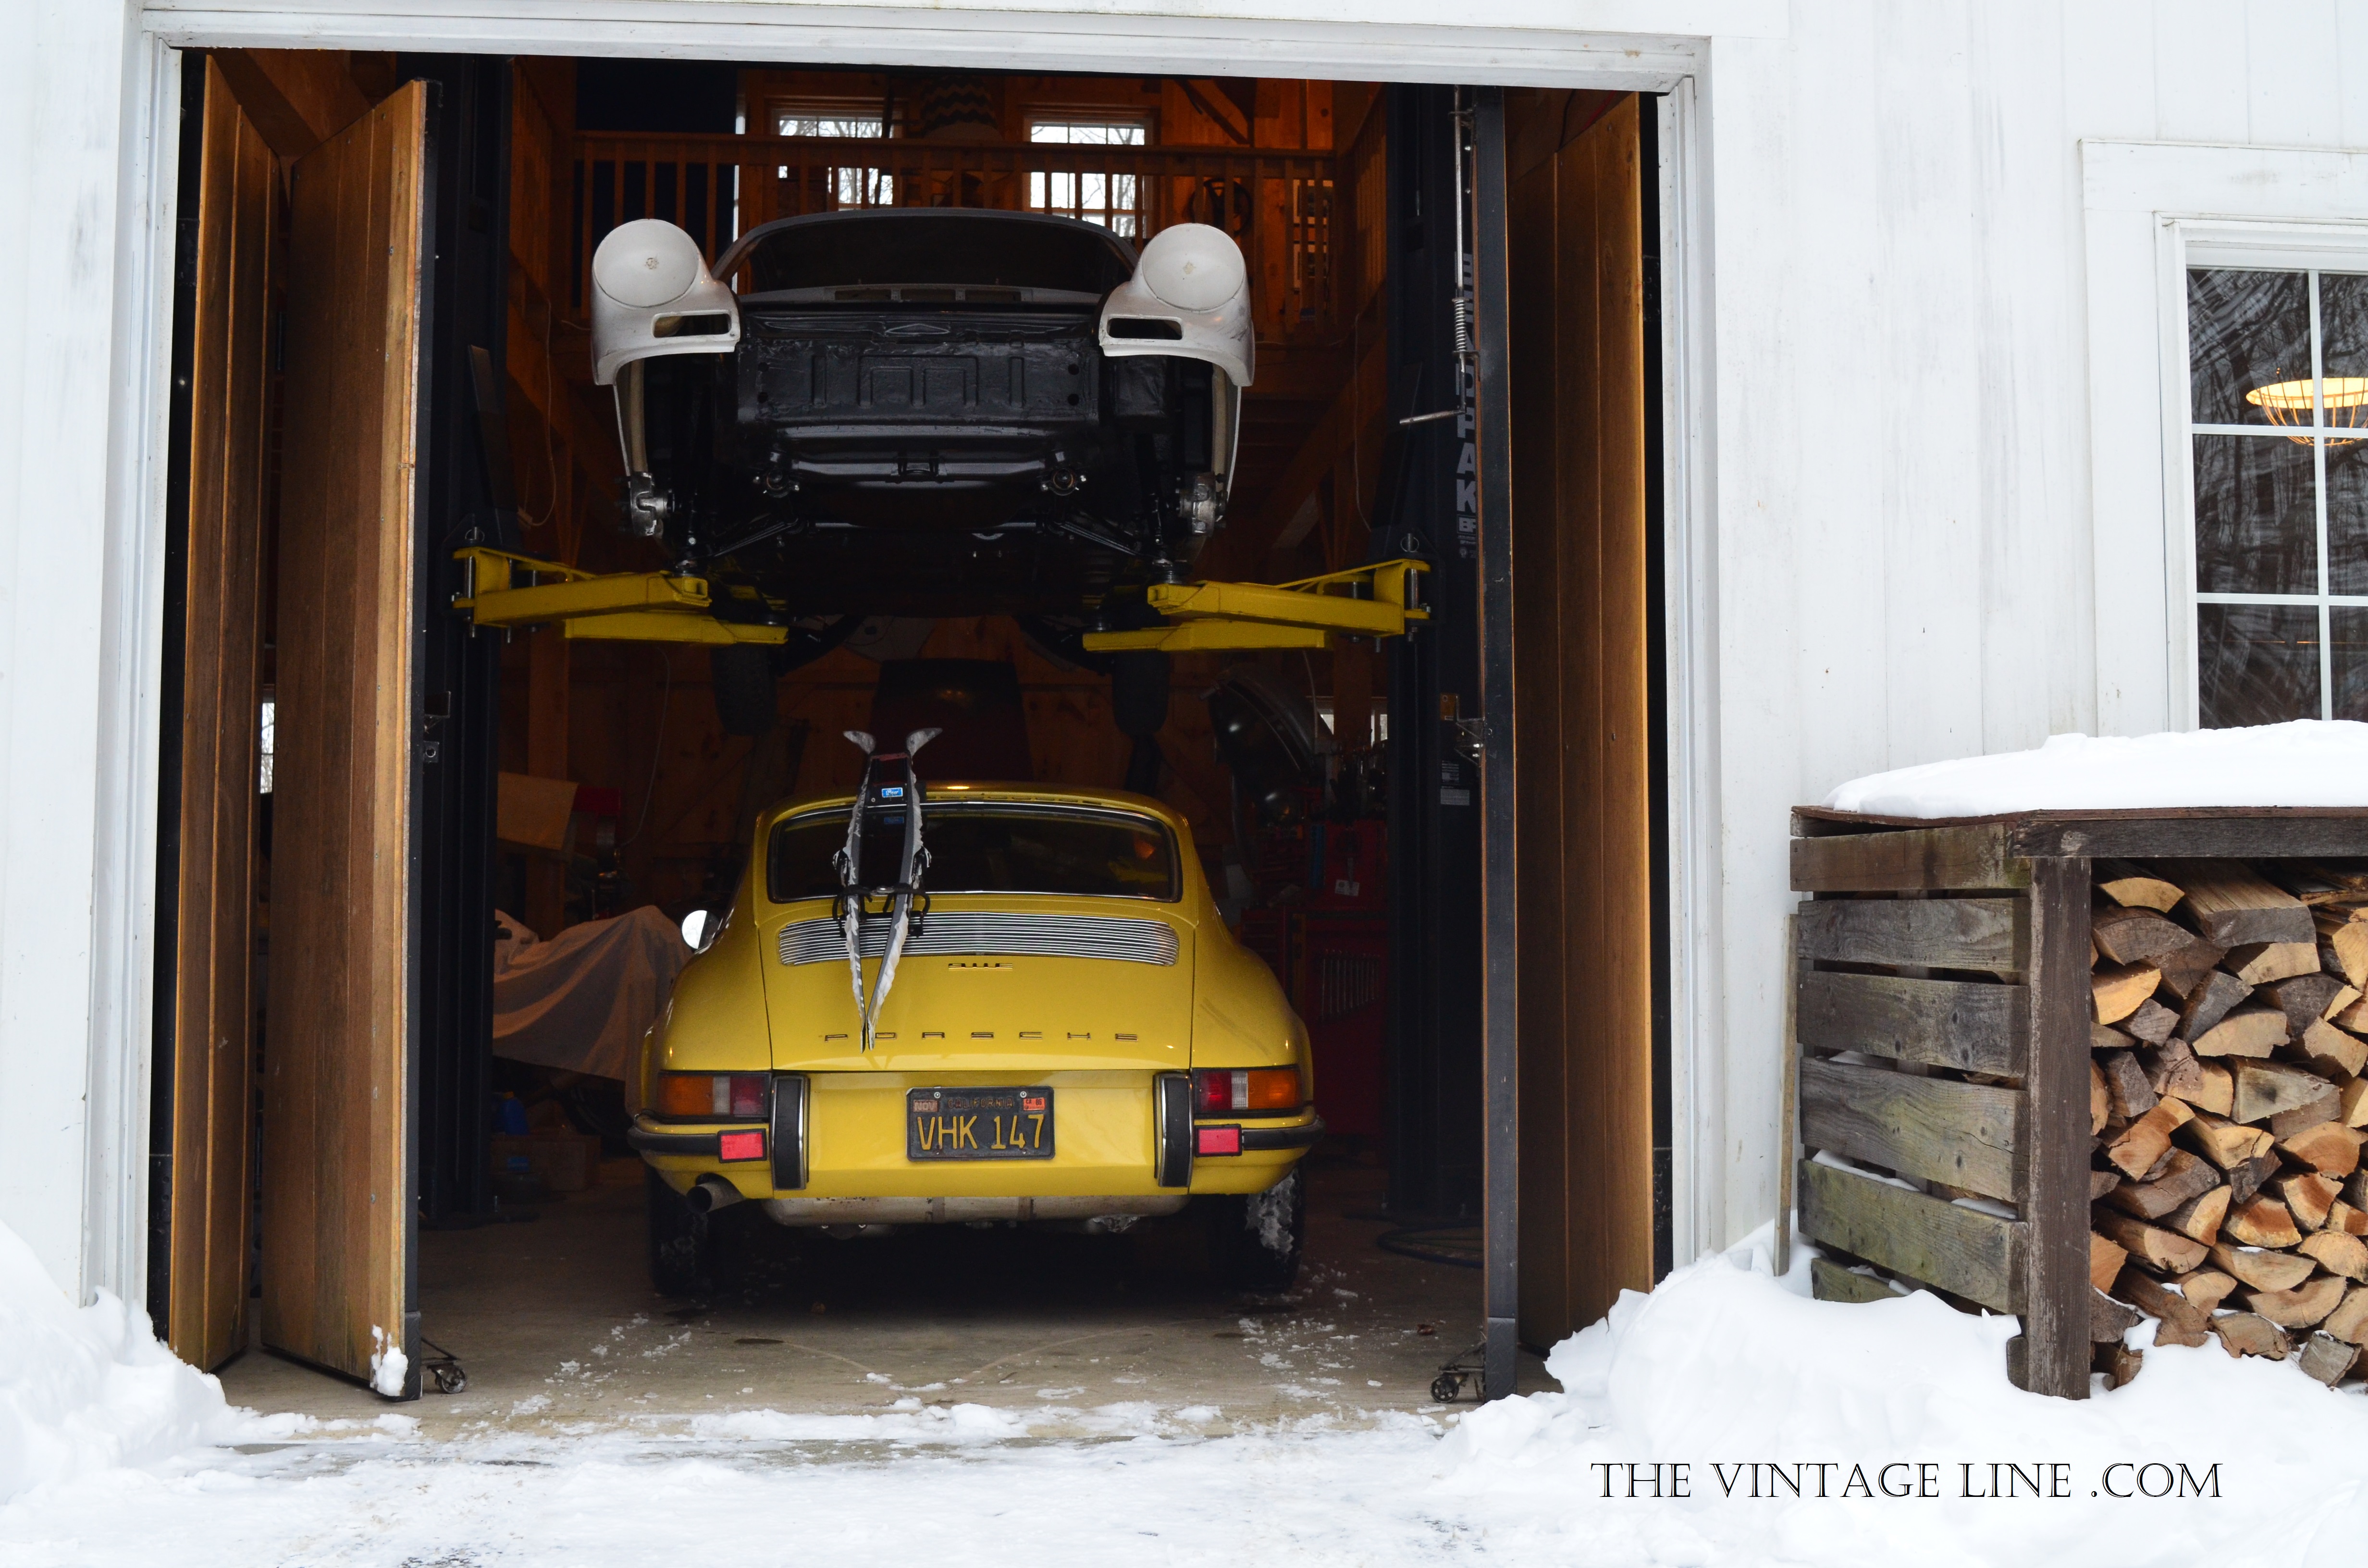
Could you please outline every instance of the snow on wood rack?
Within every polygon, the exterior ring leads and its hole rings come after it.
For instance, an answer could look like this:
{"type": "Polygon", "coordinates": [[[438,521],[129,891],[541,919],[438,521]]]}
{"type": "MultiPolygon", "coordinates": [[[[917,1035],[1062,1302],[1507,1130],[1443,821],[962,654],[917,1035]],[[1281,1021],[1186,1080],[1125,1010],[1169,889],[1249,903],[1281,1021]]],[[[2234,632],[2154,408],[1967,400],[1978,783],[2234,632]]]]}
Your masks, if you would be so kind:
{"type": "Polygon", "coordinates": [[[1960,1305],[2020,1315],[2009,1373],[2023,1389],[2085,1398],[2093,1367],[2123,1383],[2138,1371],[2123,1331],[2151,1316],[2158,1343],[2220,1343],[2233,1354],[2290,1355],[2329,1384],[2351,1372],[2368,1338],[2368,1179],[2358,1171],[2368,1111],[2368,810],[2277,808],[2026,812],[1977,819],[1903,819],[1803,807],[1793,813],[1792,888],[1815,896],[1797,910],[1788,1079],[1784,1209],[1821,1250],[1812,1270],[1819,1299],[1863,1301],[1924,1287],[1960,1305]]]}

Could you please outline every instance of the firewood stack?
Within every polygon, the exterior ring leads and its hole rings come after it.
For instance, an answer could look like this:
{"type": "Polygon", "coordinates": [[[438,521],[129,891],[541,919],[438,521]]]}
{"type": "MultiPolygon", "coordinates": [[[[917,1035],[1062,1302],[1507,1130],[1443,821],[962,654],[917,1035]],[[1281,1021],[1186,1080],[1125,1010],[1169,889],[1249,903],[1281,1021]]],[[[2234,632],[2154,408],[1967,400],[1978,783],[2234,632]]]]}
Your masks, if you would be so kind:
{"type": "MultiPolygon", "coordinates": [[[[2368,1098],[2368,865],[2167,859],[2146,865],[2098,860],[2092,920],[2091,1276],[2097,1290],[2158,1322],[2154,1343],[2201,1346],[2214,1339],[2231,1354],[2298,1358],[2304,1370],[2329,1384],[2368,1370],[2368,1175],[2361,1168],[2368,1098]]],[[[2141,1355],[2108,1339],[2097,1362],[2119,1385],[2135,1375],[2141,1355]]],[[[2101,1318],[2121,1311],[2100,1300],[2101,1318]]]]}

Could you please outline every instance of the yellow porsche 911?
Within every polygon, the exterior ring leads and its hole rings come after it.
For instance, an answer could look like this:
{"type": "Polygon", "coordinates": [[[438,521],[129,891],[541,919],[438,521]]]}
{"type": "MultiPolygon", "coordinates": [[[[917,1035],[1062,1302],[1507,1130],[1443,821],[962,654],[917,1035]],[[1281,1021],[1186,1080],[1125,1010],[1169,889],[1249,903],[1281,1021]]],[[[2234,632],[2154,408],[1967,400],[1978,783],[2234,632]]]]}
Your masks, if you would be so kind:
{"type": "Polygon", "coordinates": [[[631,1141],[650,1166],[651,1273],[661,1292],[695,1295],[710,1287],[729,1206],[756,1205],[774,1222],[855,1236],[910,1223],[1009,1221],[1114,1232],[1193,1204],[1209,1211],[1213,1260],[1230,1285],[1256,1291],[1287,1290],[1297,1271],[1306,1202],[1297,1163],[1319,1137],[1306,1030],[1265,964],[1236,943],[1217,914],[1184,821],[1156,801],[1125,793],[1042,785],[921,785],[910,755],[934,733],[919,732],[896,752],[851,734],[871,755],[857,795],[790,803],[762,816],[748,871],[719,923],[685,922],[696,956],[641,1048],[631,1141]]]}

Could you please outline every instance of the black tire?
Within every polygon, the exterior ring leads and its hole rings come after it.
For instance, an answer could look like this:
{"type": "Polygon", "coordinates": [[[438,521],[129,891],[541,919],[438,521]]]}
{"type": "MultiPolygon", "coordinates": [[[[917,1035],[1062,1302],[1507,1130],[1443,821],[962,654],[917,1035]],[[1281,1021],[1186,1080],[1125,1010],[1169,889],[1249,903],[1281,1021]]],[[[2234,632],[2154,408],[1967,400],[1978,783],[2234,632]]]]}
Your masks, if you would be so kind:
{"type": "Polygon", "coordinates": [[[757,737],[770,732],[776,718],[776,676],[771,650],[758,643],[740,643],[710,649],[712,691],[718,717],[726,734],[757,737]]]}
{"type": "Polygon", "coordinates": [[[739,1255],[732,1241],[745,1216],[729,1210],[717,1213],[700,1213],[653,1169],[646,1169],[649,1270],[653,1288],[663,1296],[704,1297],[726,1283],[739,1255]]]}
{"type": "Polygon", "coordinates": [[[1279,1184],[1260,1194],[1219,1199],[1211,1209],[1211,1252],[1217,1277],[1228,1289],[1256,1294],[1281,1294],[1293,1288],[1301,1263],[1306,1227],[1306,1186],[1300,1169],[1296,1165],[1279,1184]]]}

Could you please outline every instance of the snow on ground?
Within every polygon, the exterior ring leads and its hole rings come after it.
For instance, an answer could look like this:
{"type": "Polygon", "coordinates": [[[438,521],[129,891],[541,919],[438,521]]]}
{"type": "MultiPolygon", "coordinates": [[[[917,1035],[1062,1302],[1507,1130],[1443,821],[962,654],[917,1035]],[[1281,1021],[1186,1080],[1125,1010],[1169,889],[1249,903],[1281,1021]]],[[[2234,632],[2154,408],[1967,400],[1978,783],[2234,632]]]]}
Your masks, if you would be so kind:
{"type": "Polygon", "coordinates": [[[2136,1564],[2348,1568],[2368,1552],[2368,1397],[2318,1387],[2290,1367],[2202,1350],[2157,1349],[2133,1386],[2079,1403],[2021,1394],[2001,1372],[2009,1320],[1962,1315],[1926,1294],[1852,1307],[1806,1300],[1802,1275],[1770,1277],[1763,1239],[1683,1269],[1557,1348],[1548,1365],[1566,1391],[1451,1412],[1229,1430],[1208,1407],[993,1408],[897,1399],[861,1417],[754,1412],[669,1424],[610,1424],[562,1433],[506,1431],[427,1445],[396,1415],[370,1427],[267,1426],[226,1409],[213,1382],[171,1362],[119,1304],[67,1310],[20,1244],[0,1231],[0,1559],[11,1564],[335,1565],[635,1565],[663,1562],[1065,1564],[1547,1563],[2136,1564]]]}
{"type": "Polygon", "coordinates": [[[2031,810],[2087,810],[2180,807],[2368,806],[2368,722],[2299,721],[2275,725],[2123,737],[2055,735],[2035,750],[1927,764],[1855,779],[1832,790],[1821,803],[1828,808],[1875,814],[1923,818],[1986,815],[2031,810]]]}

